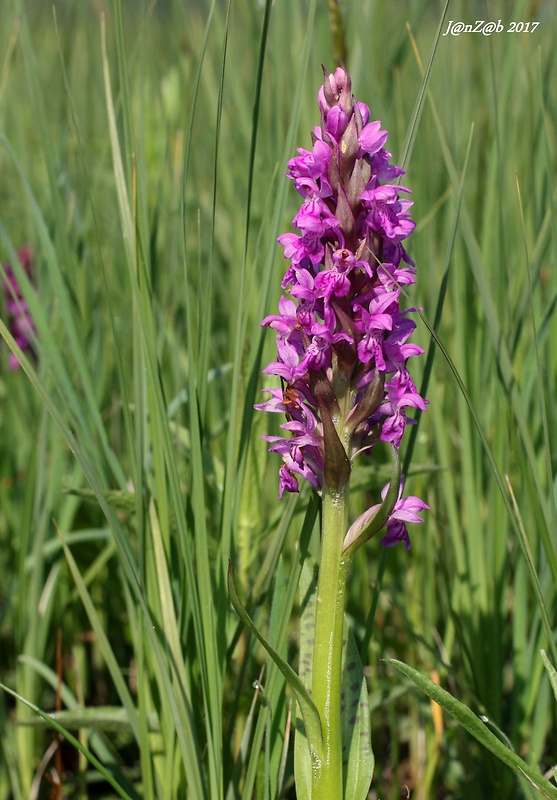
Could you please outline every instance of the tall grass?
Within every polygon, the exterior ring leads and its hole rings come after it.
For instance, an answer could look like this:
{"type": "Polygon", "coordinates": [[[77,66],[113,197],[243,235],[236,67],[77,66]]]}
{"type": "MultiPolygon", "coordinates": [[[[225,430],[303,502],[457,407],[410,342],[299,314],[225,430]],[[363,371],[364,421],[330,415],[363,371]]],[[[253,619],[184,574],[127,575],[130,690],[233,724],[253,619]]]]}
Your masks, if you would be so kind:
{"type": "MultiPolygon", "coordinates": [[[[278,302],[282,257],[274,241],[294,214],[296,198],[282,175],[297,146],[309,147],[322,64],[334,67],[327,3],[316,2],[55,2],[10,0],[0,6],[0,255],[17,270],[16,248],[29,241],[34,246],[37,292],[18,274],[37,327],[36,358],[22,356],[23,369],[8,370],[8,344],[0,351],[0,682],[11,691],[0,693],[0,798],[61,797],[253,798],[293,797],[292,700],[282,677],[230,610],[225,577],[229,555],[251,615],[278,651],[297,663],[299,582],[304,557],[318,549],[317,504],[308,491],[278,504],[277,462],[260,439],[270,422],[255,414],[261,365],[272,356],[274,341],[258,324],[278,302]],[[26,703],[52,713],[82,749],[63,743],[26,703]]],[[[346,3],[342,6],[348,63],[356,93],[389,130],[394,160],[405,151],[417,225],[411,248],[420,279],[408,302],[424,309],[417,338],[432,353],[424,374],[430,404],[417,429],[407,483],[431,505],[427,523],[412,534],[413,551],[381,551],[373,541],[357,557],[348,586],[348,616],[368,669],[376,768],[371,797],[412,798],[534,798],[537,794],[384,661],[397,657],[448,689],[523,757],[547,771],[556,763],[555,701],[540,649],[557,665],[555,630],[557,563],[556,460],[557,321],[556,236],[556,11],[552,3],[450,3],[447,20],[541,21],[535,33],[441,36],[427,85],[421,82],[442,13],[442,3],[346,3]],[[427,88],[422,113],[412,117],[421,87],[427,88]]],[[[365,508],[387,465],[374,464],[355,475],[354,513],[365,508]]]]}

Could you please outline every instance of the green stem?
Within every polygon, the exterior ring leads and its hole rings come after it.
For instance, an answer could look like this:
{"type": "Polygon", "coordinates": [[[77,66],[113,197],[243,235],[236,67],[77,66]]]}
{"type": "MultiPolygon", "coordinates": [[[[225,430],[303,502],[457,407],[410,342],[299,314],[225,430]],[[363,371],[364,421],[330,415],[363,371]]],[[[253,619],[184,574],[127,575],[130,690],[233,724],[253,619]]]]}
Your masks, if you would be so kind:
{"type": "Polygon", "coordinates": [[[323,759],[320,767],[313,771],[312,800],[340,800],[343,796],[341,701],[342,655],[347,561],[342,556],[343,541],[348,527],[348,507],[349,483],[336,491],[325,486],[322,493],[322,544],[318,584],[313,660],[312,697],[320,715],[323,735],[323,759]]]}

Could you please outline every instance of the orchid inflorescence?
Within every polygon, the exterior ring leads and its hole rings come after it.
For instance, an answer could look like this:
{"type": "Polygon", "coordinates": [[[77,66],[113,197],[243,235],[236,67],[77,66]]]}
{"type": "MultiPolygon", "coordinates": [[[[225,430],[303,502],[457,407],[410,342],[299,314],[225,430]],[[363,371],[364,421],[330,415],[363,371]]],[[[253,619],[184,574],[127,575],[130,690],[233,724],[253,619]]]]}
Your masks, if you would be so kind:
{"type": "MultiPolygon", "coordinates": [[[[5,278],[2,282],[5,299],[9,330],[20,349],[31,354],[35,352],[33,341],[37,333],[35,324],[27,304],[23,296],[21,288],[12,268],[8,262],[2,266],[5,278]]],[[[18,249],[17,256],[22,267],[28,278],[32,277],[33,250],[28,244],[18,249]]],[[[10,368],[14,370],[18,369],[20,365],[16,356],[10,352],[9,359],[10,368]]]]}
{"type": "MultiPolygon", "coordinates": [[[[406,366],[409,358],[424,353],[421,347],[408,341],[416,325],[408,316],[414,309],[400,309],[401,287],[415,283],[416,267],[402,244],[416,226],[410,215],[409,189],[393,184],[405,171],[389,162],[391,155],[384,147],[388,135],[379,121],[371,121],[368,106],[353,99],[348,72],[340,66],[333,74],[326,73],[318,98],[322,124],[313,130],[313,150],[298,149],[299,155],[289,161],[287,174],[304,200],[292,223],[301,233],[285,233],[278,238],[290,263],[281,285],[288,293],[280,298],[278,315],[267,316],[261,324],[276,330],[277,358],[263,372],[280,377],[283,388],[264,389],[271,397],[255,408],[286,415],[283,436],[264,436],[271,444],[270,451],[281,454],[279,493],[299,491],[298,477],[304,477],[318,491],[347,483],[355,457],[368,452],[379,442],[387,442],[397,451],[407,424],[415,422],[405,414],[409,406],[424,411],[427,403],[419,394],[406,366]]],[[[382,545],[391,546],[402,540],[410,548],[406,521],[420,522],[419,512],[428,507],[417,497],[400,498],[405,479],[401,477],[398,499],[390,506],[382,545]]]]}

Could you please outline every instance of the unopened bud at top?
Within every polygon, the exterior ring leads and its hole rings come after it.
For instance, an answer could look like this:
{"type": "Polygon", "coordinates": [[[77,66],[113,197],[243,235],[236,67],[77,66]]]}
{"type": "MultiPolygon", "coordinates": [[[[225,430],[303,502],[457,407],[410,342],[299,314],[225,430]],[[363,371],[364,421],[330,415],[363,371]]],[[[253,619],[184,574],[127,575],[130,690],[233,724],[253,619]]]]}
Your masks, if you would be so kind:
{"type": "Polygon", "coordinates": [[[318,102],[323,120],[323,131],[330,134],[338,142],[353,114],[354,101],[351,90],[351,79],[345,69],[338,67],[332,75],[323,70],[325,78],[318,94],[318,102]]]}

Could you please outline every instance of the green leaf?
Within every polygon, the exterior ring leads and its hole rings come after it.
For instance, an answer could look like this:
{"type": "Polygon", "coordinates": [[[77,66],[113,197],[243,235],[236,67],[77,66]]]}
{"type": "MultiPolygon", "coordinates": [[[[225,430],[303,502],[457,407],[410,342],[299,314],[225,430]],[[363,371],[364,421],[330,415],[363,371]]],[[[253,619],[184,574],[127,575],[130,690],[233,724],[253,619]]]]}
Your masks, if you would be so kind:
{"type": "Polygon", "coordinates": [[[549,660],[545,651],[542,648],[541,653],[542,660],[549,676],[550,681],[556,701],[557,701],[557,672],[549,660]]]}
{"type": "Polygon", "coordinates": [[[118,784],[110,773],[92,753],[80,743],[81,742],[67,730],[51,715],[46,713],[22,696],[5,685],[0,682],[0,689],[14,697],[33,711],[48,725],[59,733],[83,755],[92,765],[110,784],[115,790],[119,796],[128,800],[132,800],[129,794],[118,784]]]}
{"type": "MultiPolygon", "coordinates": [[[[104,490],[103,494],[110,507],[117,511],[130,515],[136,511],[137,503],[135,493],[119,490],[104,490]]],[[[98,504],[98,499],[97,495],[92,489],[84,488],[73,488],[62,491],[63,493],[79,497],[88,502],[98,504]]]]}
{"type": "Polygon", "coordinates": [[[498,737],[489,730],[476,714],[470,709],[428,678],[403,662],[393,659],[386,659],[386,661],[408,677],[418,688],[443,708],[455,719],[478,741],[503,762],[513,769],[521,776],[527,778],[534,787],[548,800],[557,800],[557,787],[551,783],[537,770],[502,743],[498,737]]]}
{"type": "Polygon", "coordinates": [[[341,711],[342,719],[343,773],[344,797],[348,800],[363,800],[367,798],[374,770],[374,757],[371,744],[370,715],[368,701],[368,691],[362,664],[354,638],[347,626],[348,635],[344,645],[343,657],[342,702],[341,711]]]}
{"type": "Polygon", "coordinates": [[[229,558],[228,579],[228,587],[232,604],[236,612],[244,624],[263,646],[278,668],[287,680],[295,695],[300,707],[313,758],[320,759],[323,747],[321,725],[318,711],[306,687],[299,676],[292,668],[266,640],[256,627],[239,598],[235,584],[232,560],[229,558]]]}
{"type": "MultiPolygon", "coordinates": [[[[300,608],[300,631],[299,666],[300,676],[307,689],[311,688],[313,645],[315,622],[317,586],[317,564],[307,555],[302,568],[299,584],[300,608]]],[[[302,719],[297,716],[295,729],[294,769],[297,800],[311,800],[312,769],[310,753],[305,730],[302,719]]]]}
{"type": "MultiPolygon", "coordinates": [[[[267,689],[268,702],[270,707],[269,720],[269,735],[265,750],[265,756],[268,760],[268,774],[265,781],[273,797],[273,790],[277,797],[281,796],[281,787],[284,776],[283,772],[285,747],[288,748],[287,721],[288,705],[285,701],[285,691],[286,687],[284,677],[280,675],[280,679],[273,683],[271,688],[267,689]]],[[[275,580],[269,625],[269,636],[272,641],[277,642],[277,649],[282,656],[286,656],[287,644],[286,637],[282,646],[279,644],[286,611],[288,587],[288,573],[281,555],[278,561],[275,573],[275,580]]]]}
{"type": "MultiPolygon", "coordinates": [[[[282,645],[282,640],[286,640],[289,620],[298,589],[301,572],[313,533],[318,512],[319,501],[316,493],[312,493],[309,498],[300,535],[298,557],[290,569],[287,593],[287,601],[281,627],[281,633],[277,646],[278,650],[282,645]]],[[[252,741],[242,796],[242,800],[250,800],[253,796],[253,790],[258,763],[263,744],[266,711],[259,716],[252,741]]],[[[266,687],[267,691],[272,694],[273,684],[279,681],[278,667],[272,662],[267,669],[266,687]]],[[[235,800],[237,793],[229,793],[226,800],[235,800]]],[[[255,587],[259,582],[262,591],[264,587],[264,581],[256,580],[255,587]]],[[[257,597],[260,593],[253,590],[253,596],[257,597]]],[[[292,499],[295,504],[297,495],[293,495],[292,499]]]]}
{"type": "MultiPolygon", "coordinates": [[[[133,733],[127,710],[123,707],[107,706],[99,706],[87,708],[78,708],[49,713],[48,718],[38,717],[19,720],[18,724],[24,726],[51,727],[51,720],[55,721],[67,729],[92,729],[107,732],[126,732],[133,733]]],[[[147,724],[150,732],[160,732],[158,713],[150,712],[147,716],[147,724]]]]}

